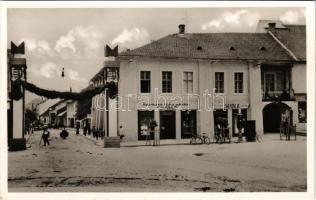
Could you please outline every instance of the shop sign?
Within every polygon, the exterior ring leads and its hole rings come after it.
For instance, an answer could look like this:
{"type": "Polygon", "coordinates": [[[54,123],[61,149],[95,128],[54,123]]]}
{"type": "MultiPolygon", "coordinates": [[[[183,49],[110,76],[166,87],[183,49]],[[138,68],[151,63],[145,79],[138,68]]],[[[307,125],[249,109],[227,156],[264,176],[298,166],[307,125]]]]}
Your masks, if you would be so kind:
{"type": "Polygon", "coordinates": [[[174,109],[176,109],[180,107],[185,107],[183,106],[187,107],[190,106],[186,103],[168,103],[164,104],[160,103],[157,104],[153,103],[143,103],[143,106],[146,107],[152,107],[150,108],[154,107],[156,109],[169,109],[167,110],[171,109],[169,110],[174,109]]]}
{"type": "Polygon", "coordinates": [[[240,109],[238,108],[243,109],[247,109],[249,106],[249,104],[225,104],[225,108],[228,109],[240,109]]]}
{"type": "Polygon", "coordinates": [[[225,106],[224,106],[220,104],[214,104],[213,107],[215,109],[240,109],[238,108],[243,109],[247,109],[249,108],[249,104],[235,104],[231,103],[233,104],[225,104],[225,106]]]}

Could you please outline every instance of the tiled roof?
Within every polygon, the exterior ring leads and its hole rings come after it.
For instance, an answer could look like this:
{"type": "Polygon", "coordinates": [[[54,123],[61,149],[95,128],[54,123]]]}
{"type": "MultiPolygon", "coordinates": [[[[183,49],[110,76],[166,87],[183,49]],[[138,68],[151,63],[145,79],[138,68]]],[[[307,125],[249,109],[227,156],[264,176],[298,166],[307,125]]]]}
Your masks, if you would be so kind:
{"type": "Polygon", "coordinates": [[[49,108],[55,105],[61,101],[61,99],[57,98],[59,99],[48,99],[44,102],[38,105],[37,109],[38,107],[38,110],[37,111],[39,115],[40,116],[47,112],[49,108]]]}
{"type": "Polygon", "coordinates": [[[302,60],[306,60],[306,26],[304,25],[283,25],[288,29],[275,29],[275,35],[285,46],[291,50],[298,59],[302,60]]]}
{"type": "Polygon", "coordinates": [[[176,34],[169,35],[158,40],[133,50],[122,52],[119,57],[130,56],[158,57],[173,58],[186,58],[209,59],[231,59],[278,60],[293,60],[280,45],[275,42],[272,37],[265,33],[200,33],[186,34],[188,33],[182,35],[176,34]],[[230,50],[232,46],[236,50],[230,50]]]}

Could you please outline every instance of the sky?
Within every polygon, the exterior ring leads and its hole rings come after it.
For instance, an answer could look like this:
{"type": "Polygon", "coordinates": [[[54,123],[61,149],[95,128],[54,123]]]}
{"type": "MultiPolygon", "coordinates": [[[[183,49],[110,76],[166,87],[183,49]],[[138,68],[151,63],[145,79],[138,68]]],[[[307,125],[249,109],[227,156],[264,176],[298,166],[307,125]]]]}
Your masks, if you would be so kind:
{"type": "MultiPolygon", "coordinates": [[[[88,86],[90,80],[102,67],[105,60],[103,47],[107,44],[112,47],[119,46],[119,51],[136,48],[170,34],[177,33],[179,24],[186,24],[186,32],[191,33],[234,32],[255,32],[258,20],[263,19],[280,20],[286,24],[305,24],[305,8],[273,8],[266,8],[144,8],[93,8],[81,9],[60,8],[56,9],[48,8],[8,8],[8,49],[11,41],[17,44],[24,41],[26,45],[27,71],[28,81],[42,88],[60,91],[69,91],[70,87],[77,92],[88,86]],[[65,68],[65,78],[61,77],[62,68],[65,68]]],[[[27,92],[26,102],[31,101],[35,96],[27,92]]]]}

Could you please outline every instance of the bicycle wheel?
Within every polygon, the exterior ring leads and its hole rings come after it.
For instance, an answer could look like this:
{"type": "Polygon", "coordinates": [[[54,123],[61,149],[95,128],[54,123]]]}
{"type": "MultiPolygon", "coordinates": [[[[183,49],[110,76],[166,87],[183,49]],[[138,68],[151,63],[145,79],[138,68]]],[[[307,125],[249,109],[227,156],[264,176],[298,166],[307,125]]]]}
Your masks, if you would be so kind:
{"type": "Polygon", "coordinates": [[[211,143],[210,138],[209,137],[205,137],[204,139],[204,143],[208,145],[211,143]]]}
{"type": "Polygon", "coordinates": [[[196,143],[194,144],[203,144],[203,142],[202,138],[198,137],[195,139],[195,141],[196,143]]]}

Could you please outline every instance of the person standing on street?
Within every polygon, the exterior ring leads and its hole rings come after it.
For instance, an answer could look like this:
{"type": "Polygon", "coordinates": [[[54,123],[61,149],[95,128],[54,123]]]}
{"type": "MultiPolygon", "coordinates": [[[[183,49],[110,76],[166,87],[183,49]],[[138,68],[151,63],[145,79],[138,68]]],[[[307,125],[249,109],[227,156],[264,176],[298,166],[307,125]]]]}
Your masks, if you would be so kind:
{"type": "Polygon", "coordinates": [[[46,146],[46,144],[49,145],[49,141],[48,140],[50,132],[46,129],[48,128],[46,126],[43,131],[42,138],[44,142],[44,146],[46,146]]]}
{"type": "Polygon", "coordinates": [[[79,135],[80,124],[77,122],[76,127],[76,135],[79,135]]]}
{"type": "Polygon", "coordinates": [[[158,139],[156,134],[155,133],[155,128],[158,126],[156,121],[154,119],[150,119],[149,125],[150,131],[150,137],[154,139],[154,145],[158,145],[158,139]]]}

